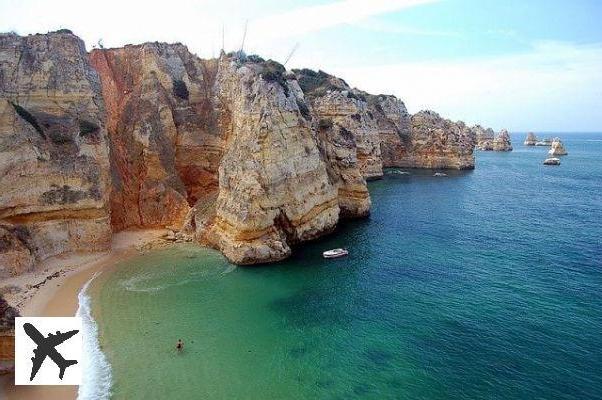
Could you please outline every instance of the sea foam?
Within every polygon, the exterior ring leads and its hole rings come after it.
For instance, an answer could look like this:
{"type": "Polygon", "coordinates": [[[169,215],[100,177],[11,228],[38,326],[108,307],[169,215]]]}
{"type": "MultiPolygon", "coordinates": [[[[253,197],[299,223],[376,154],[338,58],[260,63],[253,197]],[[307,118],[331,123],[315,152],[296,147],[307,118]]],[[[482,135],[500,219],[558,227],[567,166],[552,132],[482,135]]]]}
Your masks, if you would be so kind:
{"type": "Polygon", "coordinates": [[[112,379],[110,364],[101,349],[98,336],[98,327],[91,314],[91,300],[87,292],[88,287],[98,274],[97,273],[83,286],[78,295],[79,306],[75,316],[82,317],[84,354],[87,356],[82,359],[82,381],[79,387],[78,394],[78,400],[105,399],[109,399],[112,379]]]}

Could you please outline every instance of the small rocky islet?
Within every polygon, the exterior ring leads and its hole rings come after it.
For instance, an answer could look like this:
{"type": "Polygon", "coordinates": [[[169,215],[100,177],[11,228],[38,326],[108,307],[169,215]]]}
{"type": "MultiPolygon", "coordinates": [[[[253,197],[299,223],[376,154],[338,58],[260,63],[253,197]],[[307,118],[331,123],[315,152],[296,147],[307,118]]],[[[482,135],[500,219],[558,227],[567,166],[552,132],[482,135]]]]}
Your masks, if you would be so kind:
{"type": "Polygon", "coordinates": [[[554,138],[551,145],[550,149],[548,152],[549,155],[554,156],[559,156],[568,155],[568,153],[565,148],[560,138],[554,138]]]}
{"type": "Polygon", "coordinates": [[[200,59],[182,44],[150,43],[87,51],[82,40],[66,29],[57,32],[24,36],[11,33],[0,35],[0,168],[4,171],[0,178],[0,277],[30,272],[37,263],[53,256],[80,251],[103,251],[109,249],[113,232],[134,228],[173,228],[184,241],[193,240],[220,250],[234,264],[251,264],[278,261],[291,255],[291,246],[330,233],[342,218],[362,218],[370,214],[371,200],[365,181],[382,177],[384,168],[474,169],[474,148],[499,151],[513,150],[507,130],[494,135],[492,130],[446,119],[431,110],[409,114],[403,101],[391,95],[375,95],[350,87],[344,80],[321,71],[302,69],[288,71],[277,62],[241,52],[223,54],[213,59],[200,59]]]}
{"type": "Polygon", "coordinates": [[[474,127],[475,132],[476,148],[482,151],[500,151],[505,152],[514,150],[513,149],[510,136],[507,130],[503,129],[496,135],[491,128],[484,128],[479,125],[474,127]]]}
{"type": "Polygon", "coordinates": [[[524,146],[538,146],[549,145],[550,147],[548,153],[551,157],[545,159],[543,163],[545,165],[560,165],[560,159],[557,158],[557,156],[562,156],[569,155],[560,138],[549,139],[539,140],[533,132],[529,132],[524,142],[524,146]]]}

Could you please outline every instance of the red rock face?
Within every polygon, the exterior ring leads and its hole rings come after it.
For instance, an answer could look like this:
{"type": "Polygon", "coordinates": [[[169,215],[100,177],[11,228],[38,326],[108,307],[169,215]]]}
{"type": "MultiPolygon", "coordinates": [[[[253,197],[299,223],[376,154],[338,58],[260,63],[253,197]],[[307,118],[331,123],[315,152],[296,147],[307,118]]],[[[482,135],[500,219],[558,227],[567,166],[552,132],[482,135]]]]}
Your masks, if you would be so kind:
{"type": "Polygon", "coordinates": [[[218,185],[217,171],[223,152],[224,137],[219,134],[227,131],[219,128],[211,91],[216,71],[216,62],[205,62],[190,54],[184,45],[149,44],[113,49],[94,50],[90,55],[91,64],[100,74],[107,112],[107,126],[110,140],[112,181],[111,220],[114,231],[132,227],[149,227],[180,226],[189,210],[199,199],[216,190],[218,185]]]}

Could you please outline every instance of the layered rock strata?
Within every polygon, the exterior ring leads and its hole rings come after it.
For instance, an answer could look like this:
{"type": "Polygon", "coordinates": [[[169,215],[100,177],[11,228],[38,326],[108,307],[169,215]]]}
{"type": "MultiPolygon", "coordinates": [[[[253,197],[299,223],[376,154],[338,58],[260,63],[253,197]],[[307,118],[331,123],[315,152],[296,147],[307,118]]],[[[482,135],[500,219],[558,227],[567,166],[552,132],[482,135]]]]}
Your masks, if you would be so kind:
{"type": "Polygon", "coordinates": [[[474,145],[473,132],[461,122],[456,123],[442,118],[437,114],[429,111],[421,112],[413,116],[408,113],[404,103],[394,96],[384,95],[372,95],[352,88],[343,80],[320,71],[303,69],[294,71],[301,87],[311,103],[316,114],[326,123],[332,122],[354,133],[359,140],[358,145],[358,158],[368,161],[362,165],[372,166],[361,168],[364,176],[368,179],[382,176],[382,167],[430,168],[453,169],[474,169],[473,149],[474,145]]]}
{"type": "Polygon", "coordinates": [[[381,178],[383,174],[379,132],[374,116],[370,111],[366,98],[366,94],[360,91],[352,89],[345,81],[320,71],[316,72],[308,69],[294,71],[300,86],[321,126],[335,125],[353,133],[356,142],[358,166],[364,178],[369,179],[381,178]]]}
{"type": "Polygon", "coordinates": [[[318,147],[316,137],[309,118],[303,115],[296,93],[300,91],[295,80],[286,79],[282,65],[270,62],[224,57],[220,59],[216,83],[213,89],[220,112],[219,121],[228,120],[231,127],[227,148],[219,166],[219,193],[216,199],[214,220],[197,233],[207,242],[222,250],[228,259],[239,264],[259,263],[279,260],[290,255],[291,245],[315,238],[334,229],[339,217],[337,190],[330,180],[318,147]]]}
{"type": "Polygon", "coordinates": [[[109,134],[112,160],[111,169],[113,180],[111,197],[112,225],[117,230],[133,227],[181,226],[192,204],[218,187],[217,167],[223,154],[228,128],[218,129],[212,89],[218,64],[214,61],[203,61],[193,55],[181,44],[146,43],[117,49],[97,49],[90,53],[91,64],[100,74],[107,111],[107,127],[109,134]]]}
{"type": "Polygon", "coordinates": [[[479,134],[462,123],[449,121],[428,110],[411,116],[402,101],[392,96],[375,96],[350,87],[345,81],[325,73],[306,70],[287,72],[282,65],[240,52],[202,61],[180,44],[149,43],[113,49],[96,49],[87,58],[82,42],[67,31],[26,37],[3,35],[0,62],[0,170],[4,190],[0,195],[0,274],[17,274],[30,269],[41,259],[69,251],[106,249],[112,232],[133,227],[184,227],[177,235],[192,235],[200,242],[220,249],[231,262],[248,264],[277,261],[290,255],[292,246],[332,231],[340,219],[368,216],[371,204],[366,180],[382,177],[384,167],[451,168],[474,168],[473,148],[479,134]]]}
{"type": "Polygon", "coordinates": [[[0,189],[0,277],[18,274],[32,269],[36,263],[49,257],[75,251],[97,251],[109,248],[111,233],[108,204],[110,179],[104,107],[98,76],[87,62],[87,55],[83,42],[68,31],[23,37],[12,34],[0,34],[0,189]]]}
{"type": "Polygon", "coordinates": [[[411,140],[410,155],[403,166],[410,166],[422,168],[447,169],[474,169],[473,140],[471,131],[462,123],[456,123],[442,118],[436,113],[432,111],[422,111],[413,115],[411,119],[411,140]]]}

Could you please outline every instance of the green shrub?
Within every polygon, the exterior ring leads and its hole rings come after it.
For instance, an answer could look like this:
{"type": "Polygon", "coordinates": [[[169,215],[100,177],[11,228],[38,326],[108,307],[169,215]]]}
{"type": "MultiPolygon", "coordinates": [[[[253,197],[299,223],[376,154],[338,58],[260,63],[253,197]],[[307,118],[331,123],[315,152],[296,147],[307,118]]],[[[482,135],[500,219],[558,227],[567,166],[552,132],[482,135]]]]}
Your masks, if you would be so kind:
{"type": "Polygon", "coordinates": [[[12,105],[18,115],[26,121],[44,138],[47,138],[42,128],[39,124],[36,118],[28,111],[19,105],[11,102],[12,105]]]}
{"type": "Polygon", "coordinates": [[[357,100],[366,102],[366,98],[364,95],[360,94],[356,94],[349,90],[347,98],[348,97],[357,100]]]}
{"type": "Polygon", "coordinates": [[[85,120],[80,120],[79,123],[80,134],[81,136],[85,136],[91,133],[93,133],[99,130],[101,128],[95,124],[89,121],[85,120]]]}
{"type": "Polygon", "coordinates": [[[333,127],[333,122],[331,119],[327,118],[323,118],[319,120],[318,125],[319,129],[325,130],[330,129],[333,127]]]}
{"type": "Polygon", "coordinates": [[[285,67],[281,64],[272,60],[268,60],[263,63],[262,68],[261,75],[264,81],[271,82],[275,82],[279,84],[283,89],[286,96],[290,95],[289,94],[289,89],[285,79],[284,75],[286,71],[285,67]]]}
{"type": "MultiPolygon", "coordinates": [[[[347,83],[343,80],[336,79],[322,70],[317,71],[317,72],[310,69],[297,69],[292,71],[296,74],[300,87],[304,93],[313,97],[317,97],[324,96],[329,91],[349,90],[347,83]]],[[[349,92],[349,97],[358,98],[359,100],[359,97],[349,92]]]]}
{"type": "Polygon", "coordinates": [[[353,139],[353,134],[347,129],[341,126],[339,126],[340,132],[341,135],[344,139],[349,140],[353,139]]]}
{"type": "Polygon", "coordinates": [[[301,101],[297,99],[296,102],[298,107],[301,114],[306,120],[310,120],[311,118],[310,110],[309,109],[305,103],[306,102],[301,101]]]}
{"type": "Polygon", "coordinates": [[[256,63],[261,63],[266,61],[261,57],[257,55],[253,54],[248,56],[247,56],[246,60],[249,62],[256,63]]]}
{"type": "Polygon", "coordinates": [[[304,93],[311,94],[316,94],[315,91],[323,87],[324,94],[330,86],[328,78],[330,76],[321,70],[317,72],[310,69],[305,68],[300,70],[294,70],[298,78],[299,84],[304,93]]]}
{"type": "Polygon", "coordinates": [[[184,100],[188,100],[189,98],[189,92],[186,85],[184,81],[180,80],[173,80],[173,92],[175,96],[184,100]]]}

